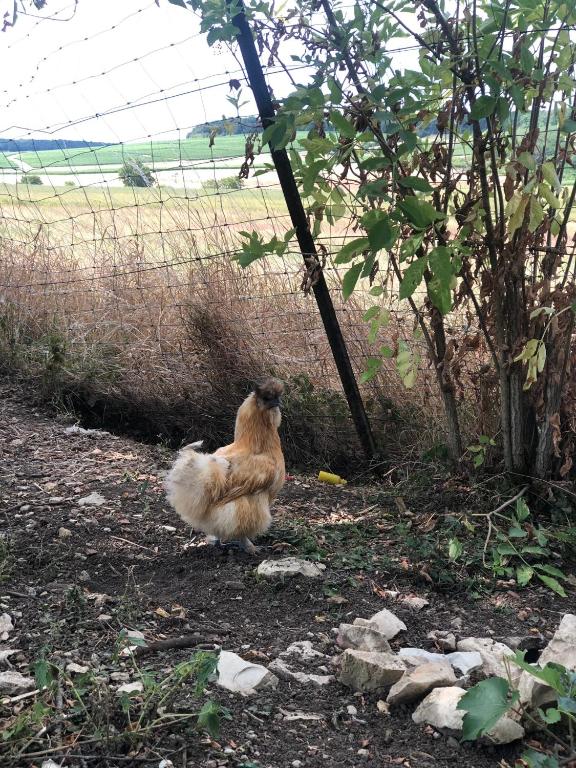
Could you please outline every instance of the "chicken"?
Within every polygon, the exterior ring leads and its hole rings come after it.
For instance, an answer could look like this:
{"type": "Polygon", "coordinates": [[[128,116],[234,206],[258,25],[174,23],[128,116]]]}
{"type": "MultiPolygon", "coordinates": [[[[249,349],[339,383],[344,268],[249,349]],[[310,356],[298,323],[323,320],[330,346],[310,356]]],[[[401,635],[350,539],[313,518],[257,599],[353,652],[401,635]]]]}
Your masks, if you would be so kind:
{"type": "Polygon", "coordinates": [[[268,379],[255,387],[239,408],[235,425],[234,442],[210,454],[197,452],[202,442],[190,444],[182,449],[166,479],[166,489],[169,502],[181,518],[195,529],[204,532],[212,543],[238,540],[245,551],[253,553],[257,550],[250,539],[265,532],[271,524],[270,506],[285,482],[285,465],[278,430],[281,422],[280,399],[285,386],[277,379],[268,379]]]}

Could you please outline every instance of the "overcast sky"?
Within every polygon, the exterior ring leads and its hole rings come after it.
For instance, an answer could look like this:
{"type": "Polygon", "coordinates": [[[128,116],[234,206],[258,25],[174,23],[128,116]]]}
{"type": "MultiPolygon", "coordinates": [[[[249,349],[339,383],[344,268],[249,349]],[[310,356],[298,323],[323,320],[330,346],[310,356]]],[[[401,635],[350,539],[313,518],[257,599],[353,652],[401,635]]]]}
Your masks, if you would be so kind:
{"type": "MultiPolygon", "coordinates": [[[[0,138],[60,138],[118,142],[183,138],[194,124],[236,114],[227,100],[229,77],[239,77],[238,65],[227,49],[209,48],[199,30],[199,23],[195,14],[161,0],[159,7],[154,0],[80,0],[76,6],[72,0],[50,0],[46,9],[36,15],[20,15],[15,26],[0,34],[0,138]]],[[[282,73],[268,76],[279,96],[287,84],[282,73]]],[[[255,113],[249,91],[245,91],[249,104],[244,109],[244,114],[255,113]]],[[[0,0],[0,8],[10,10],[13,0],[0,0]]]]}
{"type": "MultiPolygon", "coordinates": [[[[194,14],[161,0],[160,7],[152,0],[80,0],[74,13],[74,4],[68,0],[51,0],[41,18],[21,15],[15,26],[0,35],[0,138],[62,138],[128,142],[152,137],[170,139],[185,135],[192,125],[235,113],[227,101],[229,72],[238,77],[236,60],[224,49],[209,48],[199,30],[199,22],[194,14]]],[[[11,0],[0,0],[1,9],[12,7],[11,0]]]]}

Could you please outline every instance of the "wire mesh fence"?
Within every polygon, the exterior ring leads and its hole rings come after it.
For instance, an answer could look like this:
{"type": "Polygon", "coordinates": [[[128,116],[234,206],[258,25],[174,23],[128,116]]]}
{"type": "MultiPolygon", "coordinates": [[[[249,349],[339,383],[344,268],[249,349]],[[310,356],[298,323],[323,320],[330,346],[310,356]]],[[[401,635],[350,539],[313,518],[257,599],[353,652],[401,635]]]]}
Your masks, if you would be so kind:
{"type": "MultiPolygon", "coordinates": [[[[308,396],[308,417],[317,407],[321,424],[338,422],[336,432],[324,429],[324,449],[335,435],[349,434],[351,428],[341,402],[338,376],[300,253],[290,249],[242,268],[234,261],[241,250],[241,232],[257,232],[264,238],[283,238],[291,223],[266,150],[259,152],[255,121],[237,117],[246,81],[241,67],[230,64],[199,75],[189,56],[203,39],[196,33],[174,28],[164,43],[125,55],[114,48],[124,39],[137,39],[139,21],[159,10],[154,2],[97,27],[89,36],[78,35],[71,23],[61,44],[36,57],[30,53],[45,31],[41,24],[26,30],[6,48],[9,57],[20,47],[30,59],[2,90],[4,123],[0,131],[0,216],[2,261],[0,267],[1,350],[5,366],[19,367],[48,383],[57,377],[61,388],[92,409],[118,414],[111,405],[113,396],[126,414],[138,402],[141,412],[157,410],[152,428],[162,435],[168,422],[178,423],[177,437],[187,436],[193,420],[207,428],[218,419],[208,401],[237,403],[233,395],[252,377],[271,372],[293,382],[301,397],[308,396]],[[66,53],[88,50],[92,42],[115,52],[105,66],[96,58],[64,78],[66,53]],[[127,166],[149,174],[148,187],[121,180],[127,166]],[[203,390],[207,394],[195,410],[188,405],[203,390]]],[[[363,389],[376,428],[390,423],[432,444],[442,411],[423,341],[415,333],[415,318],[409,307],[398,301],[398,286],[388,274],[383,305],[389,320],[371,339],[364,314],[376,299],[359,290],[345,303],[341,298],[341,273],[331,259],[352,233],[353,208],[342,224],[324,223],[318,242],[326,261],[324,270],[356,375],[360,377],[383,344],[395,350],[401,341],[408,341],[421,375],[415,388],[403,395],[395,361],[385,359],[378,375],[363,389]],[[396,412],[400,406],[426,413],[431,435],[422,437],[422,419],[408,426],[396,412]]],[[[453,317],[447,331],[455,346],[454,372],[462,400],[476,401],[490,395],[492,383],[479,376],[485,353],[464,313],[453,317]]],[[[287,72],[273,65],[265,70],[271,88],[280,87],[287,72]]],[[[302,443],[294,428],[294,445],[302,443]]]]}

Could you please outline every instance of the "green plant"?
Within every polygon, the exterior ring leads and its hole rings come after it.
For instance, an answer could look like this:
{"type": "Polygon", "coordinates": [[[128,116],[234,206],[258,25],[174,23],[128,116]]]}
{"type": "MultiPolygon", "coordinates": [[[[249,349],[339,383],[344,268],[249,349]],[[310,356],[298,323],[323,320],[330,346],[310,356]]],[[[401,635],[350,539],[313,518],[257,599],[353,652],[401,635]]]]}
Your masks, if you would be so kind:
{"type": "Polygon", "coordinates": [[[463,740],[474,740],[490,730],[503,715],[512,707],[517,707],[524,718],[528,719],[536,728],[542,730],[556,747],[556,755],[546,754],[532,749],[522,755],[522,765],[526,768],[559,768],[572,763],[576,758],[576,740],[575,736],[576,716],[576,672],[568,670],[562,665],[554,663],[547,663],[544,668],[528,663],[524,660],[524,652],[518,652],[510,661],[533,677],[549,686],[555,694],[555,704],[544,710],[539,707],[535,713],[519,703],[519,694],[506,679],[499,677],[490,678],[479,683],[469,690],[459,701],[458,708],[465,711],[463,722],[463,740]],[[548,726],[565,726],[565,736],[548,726]],[[562,758],[557,754],[563,751],[562,758]]]}
{"type": "MultiPolygon", "coordinates": [[[[35,680],[39,693],[36,700],[25,704],[16,714],[0,711],[3,719],[0,752],[10,757],[25,759],[28,752],[39,753],[39,747],[50,747],[50,733],[58,732],[62,739],[73,738],[76,749],[82,750],[84,743],[103,742],[107,749],[124,744],[143,743],[148,738],[161,732],[170,733],[185,732],[189,722],[195,722],[198,729],[207,731],[213,738],[219,735],[222,718],[229,718],[228,710],[208,699],[199,710],[191,702],[195,702],[204,695],[205,688],[216,668],[218,658],[216,654],[203,651],[193,654],[189,660],[176,665],[170,672],[162,676],[140,667],[136,654],[129,652],[127,659],[132,676],[137,683],[133,691],[118,693],[110,690],[106,681],[91,672],[71,675],[66,670],[64,664],[55,658],[50,658],[46,649],[34,665],[35,680]]],[[[134,639],[121,635],[117,641],[118,650],[139,643],[134,639]]]]}
{"type": "Polygon", "coordinates": [[[567,596],[559,580],[566,580],[566,576],[561,570],[544,561],[554,556],[549,545],[550,535],[544,528],[535,524],[531,517],[530,508],[521,496],[516,501],[515,515],[508,519],[502,516],[505,526],[496,532],[496,542],[491,551],[492,557],[491,567],[494,574],[499,577],[514,578],[519,586],[525,586],[535,577],[562,597],[567,596]]]}
{"type": "Polygon", "coordinates": [[[152,187],[156,182],[151,169],[140,160],[135,158],[130,158],[125,161],[120,170],[118,175],[123,182],[125,186],[132,187],[152,187]]]}
{"type": "MultiPolygon", "coordinates": [[[[531,0],[467,0],[450,9],[436,0],[415,4],[359,1],[351,8],[325,0],[298,0],[288,13],[290,24],[279,26],[270,2],[245,2],[247,19],[262,48],[277,62],[299,62],[311,75],[280,102],[275,120],[263,131],[262,144],[288,153],[316,237],[342,220],[355,235],[342,241],[333,262],[342,272],[343,297],[378,290],[377,300],[365,314],[374,347],[364,378],[374,378],[388,355],[395,356],[398,375],[407,387],[415,386],[418,350],[405,338],[390,346],[378,340],[378,331],[388,323],[387,305],[392,294],[406,302],[427,352],[445,408],[447,445],[454,461],[464,454],[459,397],[461,356],[474,350],[493,377],[497,393],[491,404],[500,419],[498,451],[508,472],[544,476],[551,471],[564,478],[572,466],[571,407],[574,389],[567,369],[575,321],[573,268],[567,245],[570,218],[576,199],[576,182],[571,166],[576,124],[574,108],[576,47],[570,34],[576,21],[574,4],[531,0]],[[389,53],[389,43],[408,34],[419,60],[408,67],[389,53]],[[464,346],[454,333],[454,318],[474,318],[464,346]],[[313,124],[305,138],[298,138],[298,129],[313,124]],[[541,307],[548,308],[555,321],[549,324],[541,307]],[[314,34],[307,21],[314,15],[314,34]]],[[[220,0],[170,0],[198,12],[209,45],[234,42],[239,32],[237,5],[220,0]]],[[[255,232],[247,233],[241,264],[245,266],[275,250],[282,240],[266,242],[255,232]]]]}
{"type": "Polygon", "coordinates": [[[20,183],[30,185],[42,185],[43,183],[42,179],[39,175],[31,174],[26,174],[21,177],[20,183]]]}

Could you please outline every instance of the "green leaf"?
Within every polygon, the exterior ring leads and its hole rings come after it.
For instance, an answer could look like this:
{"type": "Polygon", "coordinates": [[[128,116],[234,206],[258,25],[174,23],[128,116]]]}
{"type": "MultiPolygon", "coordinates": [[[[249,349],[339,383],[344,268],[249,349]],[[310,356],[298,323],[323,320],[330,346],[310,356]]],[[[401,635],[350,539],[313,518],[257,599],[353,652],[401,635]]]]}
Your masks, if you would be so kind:
{"type": "Polygon", "coordinates": [[[376,251],[384,248],[388,249],[392,247],[395,241],[395,232],[392,227],[389,218],[386,216],[376,222],[368,232],[368,239],[371,247],[376,251]]]}
{"type": "Polygon", "coordinates": [[[426,257],[422,257],[412,262],[405,271],[402,280],[399,291],[399,298],[404,299],[411,296],[422,281],[423,276],[427,263],[426,257]]]}
{"type": "Polygon", "coordinates": [[[398,206],[403,212],[411,223],[418,229],[425,229],[434,222],[445,218],[444,214],[436,210],[431,204],[416,197],[412,196],[406,198],[398,203],[398,206]]]}
{"type": "Polygon", "coordinates": [[[54,667],[45,659],[41,657],[34,665],[34,675],[37,688],[42,689],[46,688],[54,679],[54,667]]]}
{"type": "Polygon", "coordinates": [[[518,157],[519,162],[528,170],[535,170],[536,166],[536,162],[534,157],[531,153],[524,151],[518,157]]]}
{"type": "Polygon", "coordinates": [[[363,262],[358,262],[349,269],[344,276],[342,286],[344,300],[347,300],[353,292],[361,273],[364,265],[363,262]]]}
{"type": "Polygon", "coordinates": [[[557,196],[554,195],[552,191],[545,183],[539,185],[539,191],[551,208],[556,209],[562,208],[562,203],[557,196]]]}
{"type": "Polygon", "coordinates": [[[566,670],[560,665],[548,662],[544,668],[530,664],[524,660],[525,651],[517,651],[514,657],[511,657],[512,662],[517,666],[528,673],[533,677],[545,683],[559,693],[564,693],[563,676],[566,670]]]}
{"type": "Polygon", "coordinates": [[[563,579],[567,578],[565,574],[559,569],[555,567],[548,564],[538,564],[533,567],[548,574],[563,579]]]}
{"type": "Polygon", "coordinates": [[[168,0],[168,2],[175,5],[180,7],[187,8],[186,2],[183,1],[185,0],[168,0]]]}
{"type": "Polygon", "coordinates": [[[545,555],[547,554],[547,550],[542,547],[534,545],[525,545],[527,546],[522,546],[521,551],[522,554],[545,555]]]}
{"type": "Polygon", "coordinates": [[[518,549],[510,544],[501,544],[496,547],[498,553],[502,555],[518,555],[518,549]]]}
{"type": "Polygon", "coordinates": [[[541,708],[538,708],[538,712],[541,718],[545,723],[549,724],[553,724],[561,721],[561,714],[559,710],[551,706],[545,713],[541,708]]]}
{"type": "Polygon", "coordinates": [[[532,750],[522,753],[522,760],[528,768],[559,768],[559,764],[556,757],[552,756],[532,750]]]}
{"type": "Polygon", "coordinates": [[[400,340],[398,346],[398,352],[396,358],[396,367],[400,377],[404,385],[407,389],[411,389],[416,381],[417,369],[416,365],[418,360],[413,354],[411,350],[404,340],[400,340]]]}
{"type": "Polygon", "coordinates": [[[375,286],[374,286],[370,289],[369,294],[376,297],[381,295],[385,292],[382,286],[377,285],[375,286]]]}
{"type": "Polygon", "coordinates": [[[508,681],[500,677],[495,677],[483,681],[468,690],[458,703],[456,708],[467,711],[463,719],[463,726],[462,737],[464,741],[474,740],[491,729],[507,711],[518,698],[518,692],[512,692],[508,681]]]}
{"type": "Polygon", "coordinates": [[[212,701],[207,701],[198,714],[197,721],[197,725],[199,729],[207,731],[212,738],[218,738],[220,731],[220,722],[222,711],[220,705],[212,701]]]}
{"type": "Polygon", "coordinates": [[[376,157],[371,157],[367,158],[360,162],[360,167],[364,170],[378,170],[390,167],[391,165],[391,159],[381,156],[376,157]]]}
{"type": "Polygon", "coordinates": [[[456,538],[452,538],[449,542],[448,552],[450,560],[456,561],[461,555],[463,551],[463,546],[461,542],[456,538]]]}
{"type": "Polygon", "coordinates": [[[549,183],[551,188],[558,194],[561,192],[562,187],[559,179],[557,175],[554,163],[552,161],[548,161],[542,164],[542,174],[544,179],[549,183]]]}
{"type": "Polygon", "coordinates": [[[367,322],[373,319],[379,314],[381,309],[379,305],[374,305],[366,311],[362,317],[363,321],[367,322]]]}
{"type": "Polygon", "coordinates": [[[513,526],[509,528],[508,533],[509,538],[527,538],[527,532],[521,528],[513,526]]]}
{"type": "Polygon", "coordinates": [[[483,95],[479,97],[475,102],[470,111],[470,120],[480,120],[493,114],[495,110],[497,101],[495,97],[483,95]]]}
{"type": "Polygon", "coordinates": [[[409,176],[407,177],[399,178],[398,183],[402,186],[406,188],[425,193],[430,193],[434,190],[427,180],[419,177],[413,176],[409,176]]]}
{"type": "Polygon", "coordinates": [[[534,233],[544,219],[545,213],[541,204],[537,198],[533,196],[530,200],[529,232],[534,233]]]}
{"type": "Polygon", "coordinates": [[[516,579],[517,583],[521,586],[526,586],[529,582],[534,574],[534,569],[527,565],[520,565],[516,570],[516,579]]]}
{"type": "Polygon", "coordinates": [[[338,112],[334,111],[330,111],[330,120],[340,133],[341,134],[348,138],[352,138],[356,135],[356,130],[353,124],[347,121],[345,117],[338,112]]]}
{"type": "Polygon", "coordinates": [[[530,510],[525,500],[521,497],[516,500],[516,516],[519,522],[522,522],[527,519],[530,515],[530,510]]]}
{"type": "Polygon", "coordinates": [[[361,383],[365,383],[373,379],[381,367],[383,362],[382,358],[369,358],[367,361],[367,369],[361,374],[360,379],[361,383]]]}
{"type": "Polygon", "coordinates": [[[341,264],[349,262],[357,255],[365,250],[369,248],[369,241],[367,237],[363,237],[361,238],[357,238],[345,244],[336,257],[334,261],[335,264],[341,264]]]}
{"type": "Polygon", "coordinates": [[[554,578],[550,576],[546,576],[542,574],[537,572],[536,574],[539,579],[555,593],[562,597],[566,597],[566,593],[564,589],[560,583],[554,578]]]}

